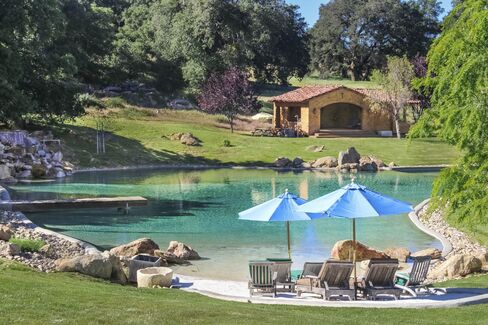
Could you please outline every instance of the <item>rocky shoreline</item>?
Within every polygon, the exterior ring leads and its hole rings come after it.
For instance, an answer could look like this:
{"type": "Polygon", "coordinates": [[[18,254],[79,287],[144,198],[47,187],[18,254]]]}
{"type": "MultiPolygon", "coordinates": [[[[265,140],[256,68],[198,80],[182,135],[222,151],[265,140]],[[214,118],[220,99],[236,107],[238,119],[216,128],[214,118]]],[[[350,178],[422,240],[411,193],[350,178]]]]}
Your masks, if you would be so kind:
{"type": "Polygon", "coordinates": [[[420,222],[430,230],[439,234],[447,240],[451,247],[450,251],[441,258],[433,261],[428,277],[433,281],[442,281],[448,279],[456,279],[474,273],[482,271],[488,271],[488,249],[473,240],[463,232],[449,225],[444,218],[441,210],[429,211],[429,204],[424,204],[422,208],[418,211],[418,217],[420,222]]]}
{"type": "Polygon", "coordinates": [[[20,262],[34,268],[44,272],[52,272],[56,270],[56,260],[69,257],[83,255],[86,253],[85,248],[74,242],[64,239],[60,236],[53,234],[47,234],[42,231],[42,228],[37,227],[31,223],[27,223],[23,214],[16,212],[3,211],[0,215],[0,225],[2,225],[2,231],[9,233],[9,236],[25,239],[34,240],[41,240],[46,244],[40,248],[38,252],[24,252],[20,251],[7,242],[0,241],[0,246],[4,249],[0,249],[0,257],[20,262]],[[11,254],[11,252],[16,252],[19,254],[11,254]]]}

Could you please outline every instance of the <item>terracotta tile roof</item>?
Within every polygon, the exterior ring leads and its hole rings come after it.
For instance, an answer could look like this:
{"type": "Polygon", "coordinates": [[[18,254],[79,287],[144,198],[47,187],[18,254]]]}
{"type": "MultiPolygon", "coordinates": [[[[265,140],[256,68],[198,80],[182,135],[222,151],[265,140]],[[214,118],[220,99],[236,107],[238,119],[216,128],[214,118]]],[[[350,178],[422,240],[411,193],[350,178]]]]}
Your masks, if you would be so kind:
{"type": "Polygon", "coordinates": [[[333,86],[308,86],[296,89],[292,91],[287,92],[281,95],[270,98],[269,102],[275,102],[279,101],[280,102],[297,103],[307,101],[315,97],[319,96],[337,89],[342,86],[337,86],[331,85],[333,86]]]}
{"type": "MultiPolygon", "coordinates": [[[[339,85],[332,85],[328,86],[307,86],[290,91],[278,96],[273,97],[268,101],[273,102],[296,103],[306,102],[313,98],[336,90],[342,88],[348,89],[359,93],[365,96],[376,99],[381,101],[386,99],[385,93],[380,89],[375,89],[353,88],[343,86],[339,85]]],[[[413,100],[409,103],[414,103],[419,101],[413,100]]]]}

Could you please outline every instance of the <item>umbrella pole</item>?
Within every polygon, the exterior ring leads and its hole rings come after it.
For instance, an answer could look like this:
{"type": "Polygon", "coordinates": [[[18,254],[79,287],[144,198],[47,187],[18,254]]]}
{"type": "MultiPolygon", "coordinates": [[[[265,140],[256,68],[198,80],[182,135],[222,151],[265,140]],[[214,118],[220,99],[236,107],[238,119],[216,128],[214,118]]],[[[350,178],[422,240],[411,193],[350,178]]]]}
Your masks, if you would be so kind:
{"type": "Polygon", "coordinates": [[[286,222],[287,234],[287,238],[288,250],[288,254],[291,261],[291,247],[290,230],[290,225],[289,221],[286,222]]]}
{"type": "Polygon", "coordinates": [[[354,274],[354,281],[357,282],[357,278],[356,261],[356,225],[355,218],[353,218],[352,221],[353,240],[353,256],[354,274]]]}

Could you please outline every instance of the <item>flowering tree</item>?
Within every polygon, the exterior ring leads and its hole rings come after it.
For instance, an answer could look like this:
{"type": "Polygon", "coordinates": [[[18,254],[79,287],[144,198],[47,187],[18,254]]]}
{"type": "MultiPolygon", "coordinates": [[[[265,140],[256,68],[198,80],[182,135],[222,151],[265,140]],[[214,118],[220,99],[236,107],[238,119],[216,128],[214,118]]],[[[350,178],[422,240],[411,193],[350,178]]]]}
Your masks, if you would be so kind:
{"type": "Polygon", "coordinates": [[[260,107],[256,97],[253,92],[247,73],[236,67],[232,67],[223,73],[216,73],[210,76],[202,88],[198,101],[199,107],[204,111],[211,114],[221,114],[227,117],[230,124],[231,132],[233,132],[233,126],[235,118],[239,114],[249,114],[257,111],[260,107]]]}

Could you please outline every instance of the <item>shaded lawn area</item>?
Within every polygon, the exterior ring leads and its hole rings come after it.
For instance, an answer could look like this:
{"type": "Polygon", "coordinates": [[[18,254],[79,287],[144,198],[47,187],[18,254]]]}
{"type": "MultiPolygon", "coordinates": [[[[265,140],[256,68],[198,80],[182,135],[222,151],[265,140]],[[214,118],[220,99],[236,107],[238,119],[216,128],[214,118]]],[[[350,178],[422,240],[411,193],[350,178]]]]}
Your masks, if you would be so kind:
{"type": "MultiPolygon", "coordinates": [[[[47,274],[34,271],[19,265],[0,259],[0,321],[6,324],[50,324],[54,323],[67,324],[173,324],[177,323],[218,324],[247,324],[270,323],[288,324],[297,323],[364,324],[399,324],[406,323],[427,324],[485,324],[488,320],[488,309],[486,305],[480,305],[451,309],[428,309],[420,310],[398,309],[360,309],[261,305],[222,301],[202,296],[198,294],[166,289],[140,289],[117,285],[74,274],[58,273],[47,274]]],[[[484,276],[474,282],[468,279],[464,283],[475,285],[486,284],[488,276],[484,276]]]]}
{"type": "Polygon", "coordinates": [[[167,110],[159,110],[157,114],[142,110],[130,109],[131,115],[118,113],[112,115],[107,129],[112,131],[107,140],[107,155],[95,155],[95,120],[89,115],[77,120],[74,125],[69,126],[71,132],[56,132],[65,145],[64,151],[67,158],[82,167],[99,167],[158,164],[196,164],[219,165],[224,164],[265,166],[272,163],[277,157],[285,156],[291,159],[298,156],[307,161],[326,156],[337,156],[339,152],[353,146],[363,155],[374,155],[388,163],[393,161],[398,165],[424,165],[451,164],[459,154],[456,149],[436,139],[426,139],[409,141],[405,139],[399,140],[391,138],[343,138],[331,139],[295,138],[253,137],[246,133],[230,133],[216,117],[193,111],[178,112],[167,110]],[[203,142],[199,147],[190,147],[164,137],[176,132],[190,132],[203,142]],[[318,153],[310,152],[305,149],[311,145],[324,145],[325,149],[318,153]],[[223,147],[224,140],[230,141],[231,147],[223,147]]]}

